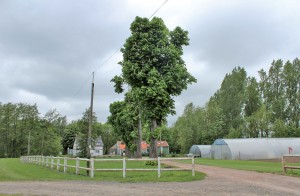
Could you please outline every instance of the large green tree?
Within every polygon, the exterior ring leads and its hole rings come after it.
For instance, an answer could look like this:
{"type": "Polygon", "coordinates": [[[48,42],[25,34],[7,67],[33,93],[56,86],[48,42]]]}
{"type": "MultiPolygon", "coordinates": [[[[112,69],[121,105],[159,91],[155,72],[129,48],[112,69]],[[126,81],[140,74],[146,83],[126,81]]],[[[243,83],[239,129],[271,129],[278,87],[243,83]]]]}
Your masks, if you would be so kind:
{"type": "MultiPolygon", "coordinates": [[[[152,20],[146,18],[136,17],[130,27],[131,35],[126,41],[121,51],[123,54],[123,60],[119,63],[122,67],[122,75],[114,77],[113,81],[116,83],[116,92],[122,92],[122,83],[128,84],[134,92],[137,92],[137,98],[143,107],[143,112],[150,124],[150,132],[154,133],[157,127],[163,124],[168,114],[175,114],[174,97],[180,95],[183,90],[187,88],[187,85],[197,81],[187,70],[184,62],[181,57],[183,54],[183,46],[189,44],[188,32],[177,26],[173,31],[169,31],[161,18],[154,17],[152,20]]],[[[156,142],[156,137],[152,133],[150,148],[150,157],[157,157],[156,142]]]]}
{"type": "Polygon", "coordinates": [[[242,113],[245,102],[245,95],[247,78],[247,74],[244,68],[238,67],[233,69],[233,70],[230,74],[226,74],[222,82],[221,87],[215,94],[213,99],[218,105],[221,108],[224,115],[224,128],[226,132],[233,131],[238,131],[243,124],[243,115],[242,113]]]}
{"type": "MultiPolygon", "coordinates": [[[[77,124],[78,128],[80,131],[77,135],[79,142],[79,148],[80,152],[79,156],[82,157],[87,157],[87,148],[89,148],[88,143],[87,145],[88,139],[89,121],[90,109],[86,109],[86,110],[83,114],[82,118],[76,122],[78,123],[77,124]]],[[[92,133],[91,137],[92,141],[92,147],[94,146],[94,142],[101,134],[101,123],[97,122],[97,117],[96,117],[94,112],[93,111],[92,118],[92,133]]]]}
{"type": "Polygon", "coordinates": [[[300,110],[299,106],[300,104],[300,63],[299,59],[295,59],[292,63],[289,61],[286,62],[283,69],[283,81],[285,88],[285,95],[286,105],[285,109],[286,121],[289,126],[294,126],[298,128],[299,128],[300,110]]]}
{"type": "Polygon", "coordinates": [[[108,123],[112,126],[115,133],[121,137],[126,146],[126,152],[127,156],[131,157],[136,149],[137,129],[137,119],[138,117],[134,110],[133,106],[124,101],[117,101],[110,104],[110,112],[111,114],[108,118],[108,123]]]}

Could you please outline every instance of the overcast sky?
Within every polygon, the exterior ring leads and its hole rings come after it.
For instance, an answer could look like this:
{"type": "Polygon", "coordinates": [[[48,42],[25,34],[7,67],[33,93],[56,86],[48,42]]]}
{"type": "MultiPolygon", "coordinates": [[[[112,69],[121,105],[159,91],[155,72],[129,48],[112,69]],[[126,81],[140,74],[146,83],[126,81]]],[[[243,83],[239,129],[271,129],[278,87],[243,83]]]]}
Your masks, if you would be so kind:
{"type": "MultiPolygon", "coordinates": [[[[95,70],[95,86],[94,109],[99,122],[106,122],[109,111],[109,104],[115,101],[123,99],[123,95],[116,94],[110,81],[112,77],[121,73],[121,66],[117,64],[122,58],[122,54],[118,52],[113,55],[123,44],[130,35],[129,27],[136,16],[145,17],[150,17],[165,0],[25,0],[0,0],[0,102],[4,103],[11,102],[15,103],[22,102],[30,104],[36,103],[42,116],[51,109],[57,109],[62,115],[66,115],[69,121],[81,118],[83,113],[90,103],[91,75],[95,70]]],[[[189,46],[184,47],[184,59],[187,65],[188,71],[197,78],[198,82],[190,86],[179,96],[175,98],[177,115],[167,118],[170,127],[182,113],[184,108],[188,103],[192,102],[197,106],[203,106],[214,93],[218,89],[226,73],[230,73],[234,67],[240,66],[245,68],[249,76],[257,76],[257,71],[263,68],[267,71],[273,59],[292,60],[300,56],[300,0],[170,0],[154,15],[162,18],[170,31],[178,25],[189,32],[190,42],[189,46]]]]}

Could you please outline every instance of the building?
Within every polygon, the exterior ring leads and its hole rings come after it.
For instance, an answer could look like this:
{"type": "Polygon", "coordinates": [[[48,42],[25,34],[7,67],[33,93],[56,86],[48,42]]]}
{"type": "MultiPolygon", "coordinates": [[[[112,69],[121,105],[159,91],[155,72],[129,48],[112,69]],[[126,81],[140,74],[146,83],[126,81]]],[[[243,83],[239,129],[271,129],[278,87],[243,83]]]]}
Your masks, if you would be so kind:
{"type": "MultiPolygon", "coordinates": [[[[100,135],[97,139],[92,141],[94,144],[90,150],[91,156],[93,157],[102,156],[103,154],[103,145],[104,147],[103,142],[101,137],[100,135]]],[[[79,143],[79,138],[76,136],[73,146],[73,149],[68,149],[68,154],[74,156],[78,156],[80,154],[79,143]]]]}
{"type": "Polygon", "coordinates": [[[169,150],[169,143],[168,145],[167,141],[157,141],[157,152],[159,156],[161,154],[166,155],[170,153],[169,150]]]}
{"type": "Polygon", "coordinates": [[[253,159],[251,160],[262,159],[276,159],[280,158],[285,154],[300,154],[300,138],[243,138],[239,139],[219,139],[215,140],[211,147],[210,156],[214,159],[231,159],[246,160],[253,159]]]}
{"type": "Polygon", "coordinates": [[[191,147],[189,153],[189,155],[197,157],[208,158],[210,158],[210,155],[211,145],[194,145],[192,146],[191,147]]]}
{"type": "MultiPolygon", "coordinates": [[[[117,141],[117,143],[109,149],[109,154],[114,155],[123,155],[124,152],[125,154],[126,144],[121,141],[117,141]]],[[[164,155],[169,154],[169,146],[167,142],[168,141],[157,141],[157,152],[159,155],[161,151],[164,155]]],[[[141,150],[143,155],[148,155],[149,153],[150,145],[145,142],[147,141],[142,141],[141,144],[141,150]]]]}

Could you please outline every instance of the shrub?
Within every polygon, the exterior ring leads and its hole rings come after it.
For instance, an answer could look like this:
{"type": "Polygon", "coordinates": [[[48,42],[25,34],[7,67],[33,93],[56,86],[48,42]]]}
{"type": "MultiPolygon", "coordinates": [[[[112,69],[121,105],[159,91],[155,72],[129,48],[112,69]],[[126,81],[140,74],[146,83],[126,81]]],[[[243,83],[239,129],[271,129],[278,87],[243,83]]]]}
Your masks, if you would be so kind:
{"type": "Polygon", "coordinates": [[[147,166],[157,166],[158,164],[158,162],[156,161],[146,161],[145,164],[147,166]]]}

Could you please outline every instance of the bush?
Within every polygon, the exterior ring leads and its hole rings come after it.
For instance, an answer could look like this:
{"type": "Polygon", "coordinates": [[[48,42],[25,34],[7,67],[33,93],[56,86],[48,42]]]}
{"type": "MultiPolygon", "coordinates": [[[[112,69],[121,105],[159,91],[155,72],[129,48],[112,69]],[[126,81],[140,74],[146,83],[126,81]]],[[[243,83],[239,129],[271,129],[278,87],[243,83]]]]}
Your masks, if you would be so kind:
{"type": "Polygon", "coordinates": [[[146,161],[145,164],[147,166],[157,166],[158,164],[158,162],[156,161],[146,161]]]}

